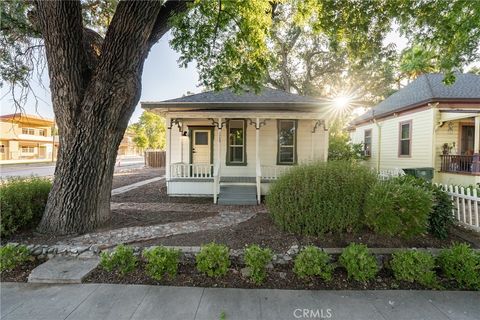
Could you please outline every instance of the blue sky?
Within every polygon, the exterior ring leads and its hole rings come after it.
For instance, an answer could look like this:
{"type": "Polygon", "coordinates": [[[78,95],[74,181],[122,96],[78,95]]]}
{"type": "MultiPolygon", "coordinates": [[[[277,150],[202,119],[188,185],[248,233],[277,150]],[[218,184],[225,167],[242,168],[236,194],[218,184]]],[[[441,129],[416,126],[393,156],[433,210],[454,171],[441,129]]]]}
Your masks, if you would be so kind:
{"type": "MultiPolygon", "coordinates": [[[[152,49],[145,63],[142,79],[142,88],[141,101],[158,101],[177,97],[181,96],[189,91],[196,93],[202,91],[198,84],[198,74],[194,64],[185,69],[178,66],[177,60],[179,56],[175,51],[171,49],[168,43],[170,39],[170,34],[166,34],[152,49]]],[[[43,78],[44,88],[36,81],[32,81],[32,86],[38,98],[38,106],[36,109],[36,102],[34,98],[30,96],[25,106],[25,112],[29,114],[35,114],[52,119],[54,115],[51,103],[50,92],[48,88],[48,77],[45,71],[43,78]]],[[[7,114],[14,113],[15,109],[9,89],[10,88],[1,88],[0,99],[1,114],[7,114]]],[[[142,111],[138,104],[130,122],[136,122],[142,111]]]]}

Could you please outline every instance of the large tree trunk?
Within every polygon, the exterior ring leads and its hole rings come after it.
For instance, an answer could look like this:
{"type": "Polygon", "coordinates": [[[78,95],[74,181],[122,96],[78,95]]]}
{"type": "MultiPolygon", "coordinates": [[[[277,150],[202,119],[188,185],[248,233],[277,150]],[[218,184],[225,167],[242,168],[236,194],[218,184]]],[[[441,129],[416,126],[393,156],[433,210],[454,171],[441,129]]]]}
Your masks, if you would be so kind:
{"type": "Polygon", "coordinates": [[[140,97],[143,64],[151,47],[168,29],[168,17],[173,13],[185,10],[185,2],[167,2],[163,7],[160,1],[120,1],[97,57],[87,50],[92,46],[85,45],[86,37],[83,31],[80,1],[59,2],[38,0],[36,4],[39,26],[45,41],[54,110],[61,138],[54,180],[44,215],[38,229],[42,232],[60,234],[83,233],[94,229],[110,219],[110,198],[113,174],[117,150],[131,116],[140,97]]]}

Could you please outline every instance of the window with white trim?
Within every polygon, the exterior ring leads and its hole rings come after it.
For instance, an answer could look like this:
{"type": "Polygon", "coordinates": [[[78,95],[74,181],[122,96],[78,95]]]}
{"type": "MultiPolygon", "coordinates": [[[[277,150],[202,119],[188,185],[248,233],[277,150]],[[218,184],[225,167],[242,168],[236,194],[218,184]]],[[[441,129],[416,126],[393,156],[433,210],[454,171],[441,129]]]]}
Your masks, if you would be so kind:
{"type": "Polygon", "coordinates": [[[364,131],[364,155],[368,157],[372,156],[371,155],[372,141],[372,130],[370,129],[368,129],[364,131]]]}
{"type": "Polygon", "coordinates": [[[21,148],[21,152],[24,153],[34,153],[35,149],[34,151],[35,148],[31,146],[22,146],[21,148]]]}
{"type": "Polygon", "coordinates": [[[406,122],[401,122],[399,125],[399,156],[411,156],[411,151],[412,129],[412,122],[410,121],[404,121],[406,122]]]}
{"type": "Polygon", "coordinates": [[[295,164],[297,159],[296,154],[296,142],[297,120],[278,120],[278,151],[277,160],[278,164],[295,164]]]}
{"type": "Polygon", "coordinates": [[[22,134],[33,135],[35,135],[35,130],[32,128],[22,128],[22,134]]]}

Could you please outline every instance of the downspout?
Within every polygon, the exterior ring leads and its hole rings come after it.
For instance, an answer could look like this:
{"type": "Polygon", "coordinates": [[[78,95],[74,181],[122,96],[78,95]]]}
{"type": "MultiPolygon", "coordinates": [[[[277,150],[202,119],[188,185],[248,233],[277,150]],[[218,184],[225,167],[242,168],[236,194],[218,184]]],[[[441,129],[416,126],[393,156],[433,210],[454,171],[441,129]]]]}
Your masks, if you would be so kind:
{"type": "Polygon", "coordinates": [[[381,127],[377,120],[374,118],[373,117],[373,121],[376,126],[377,126],[378,132],[378,136],[377,153],[376,168],[377,172],[380,172],[380,168],[381,150],[381,136],[382,138],[381,131],[381,127]]]}

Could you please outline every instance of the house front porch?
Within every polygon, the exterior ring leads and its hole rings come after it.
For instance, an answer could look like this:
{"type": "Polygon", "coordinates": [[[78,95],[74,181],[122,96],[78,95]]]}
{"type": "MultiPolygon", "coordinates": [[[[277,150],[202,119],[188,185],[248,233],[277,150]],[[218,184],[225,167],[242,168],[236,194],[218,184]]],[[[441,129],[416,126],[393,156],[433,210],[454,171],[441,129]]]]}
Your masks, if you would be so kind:
{"type": "Polygon", "coordinates": [[[436,152],[435,167],[437,172],[435,176],[435,181],[446,184],[463,185],[475,185],[480,183],[480,113],[475,110],[440,110],[440,119],[437,125],[435,138],[436,140],[436,152]]]}
{"type": "Polygon", "coordinates": [[[328,132],[325,122],[319,114],[314,112],[283,111],[269,113],[253,111],[216,111],[205,114],[201,111],[180,112],[176,114],[169,113],[167,117],[167,138],[166,171],[167,191],[170,196],[211,196],[214,203],[225,204],[257,204],[268,191],[270,184],[297,164],[315,161],[326,161],[328,146],[328,132]]]}

